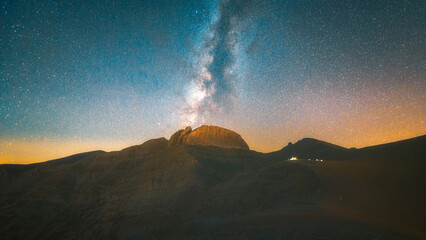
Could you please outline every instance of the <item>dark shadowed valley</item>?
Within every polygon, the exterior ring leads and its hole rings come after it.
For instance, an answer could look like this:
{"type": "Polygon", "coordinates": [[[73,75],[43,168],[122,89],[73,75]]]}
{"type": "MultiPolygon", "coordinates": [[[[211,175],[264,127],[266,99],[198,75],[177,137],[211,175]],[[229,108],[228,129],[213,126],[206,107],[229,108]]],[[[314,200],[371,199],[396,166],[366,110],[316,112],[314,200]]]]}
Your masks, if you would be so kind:
{"type": "Polygon", "coordinates": [[[150,140],[142,144],[114,152],[95,151],[41,163],[25,165],[0,164],[0,239],[324,239],[426,239],[426,135],[398,142],[358,149],[348,149],[315,139],[305,138],[278,151],[265,154],[252,151],[240,135],[230,130],[213,126],[202,126],[194,130],[187,128],[172,135],[169,140],[162,138],[150,140]]]}

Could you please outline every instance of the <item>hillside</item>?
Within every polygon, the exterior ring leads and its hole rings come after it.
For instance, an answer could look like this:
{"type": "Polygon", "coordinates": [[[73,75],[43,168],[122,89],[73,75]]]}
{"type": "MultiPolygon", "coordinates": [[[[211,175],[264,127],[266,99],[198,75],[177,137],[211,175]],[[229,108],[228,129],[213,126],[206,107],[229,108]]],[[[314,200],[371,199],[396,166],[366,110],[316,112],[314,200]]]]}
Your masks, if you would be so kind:
{"type": "Polygon", "coordinates": [[[194,139],[190,144],[173,143],[165,138],[154,139],[116,152],[97,151],[32,165],[0,165],[0,233],[3,239],[247,239],[422,239],[426,237],[425,226],[426,209],[423,204],[426,200],[424,152],[426,141],[425,136],[397,143],[356,150],[343,148],[313,139],[304,139],[278,152],[267,154],[250,151],[247,147],[233,147],[239,138],[225,130],[220,129],[214,132],[225,132],[227,137],[203,137],[199,145],[194,139]],[[288,161],[288,154],[300,154],[300,158],[323,157],[325,162],[303,161],[288,161]],[[399,157],[409,155],[409,160],[399,157]]]}

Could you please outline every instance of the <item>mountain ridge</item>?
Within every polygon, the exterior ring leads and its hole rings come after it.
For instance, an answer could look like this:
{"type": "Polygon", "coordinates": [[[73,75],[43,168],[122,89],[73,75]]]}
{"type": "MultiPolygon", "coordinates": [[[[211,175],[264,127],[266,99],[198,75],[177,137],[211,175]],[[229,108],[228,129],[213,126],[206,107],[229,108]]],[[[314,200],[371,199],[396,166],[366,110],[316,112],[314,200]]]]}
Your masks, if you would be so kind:
{"type": "Polygon", "coordinates": [[[0,233],[3,239],[236,239],[279,239],[284,236],[293,239],[387,239],[396,240],[426,238],[423,217],[426,213],[423,209],[426,192],[424,172],[426,168],[423,154],[426,143],[426,135],[416,139],[369,149],[348,149],[316,139],[303,139],[276,152],[265,154],[242,148],[233,148],[210,145],[176,143],[171,145],[169,139],[159,138],[113,152],[98,151],[74,155],[67,158],[29,165],[0,165],[0,233]],[[324,157],[325,162],[307,161],[288,161],[288,157],[295,154],[302,158],[311,156],[324,157]]]}
{"type": "MultiPolygon", "coordinates": [[[[327,158],[330,160],[340,157],[344,157],[344,153],[351,153],[368,151],[372,149],[389,148],[399,145],[414,143],[418,145],[425,141],[426,141],[426,135],[420,135],[412,138],[381,144],[358,148],[347,148],[328,142],[309,137],[303,138],[295,143],[288,142],[288,145],[279,150],[266,153],[261,153],[275,157],[279,156],[285,158],[289,158],[293,156],[306,159],[319,158],[327,158]],[[309,154],[300,154],[300,151],[312,146],[316,147],[315,151],[310,150],[309,154]],[[332,154],[321,154],[321,152],[325,152],[330,150],[332,154]]],[[[172,135],[168,141],[165,137],[150,139],[140,144],[130,146],[117,151],[108,152],[101,150],[97,150],[73,154],[65,157],[49,160],[42,162],[26,164],[14,164],[6,163],[2,165],[30,166],[34,164],[39,164],[48,162],[63,161],[87,156],[93,154],[108,153],[121,154],[140,155],[147,154],[156,148],[166,147],[175,147],[179,145],[193,145],[220,147],[222,146],[195,144],[196,143],[186,144],[182,142],[176,141],[179,135],[183,132],[184,136],[191,132],[193,132],[191,128],[187,126],[187,128],[179,130],[172,135]],[[163,145],[161,147],[157,145],[155,148],[155,144],[163,145]]],[[[241,149],[247,149],[242,147],[241,149]]],[[[244,139],[241,138],[245,142],[244,139]]]]}

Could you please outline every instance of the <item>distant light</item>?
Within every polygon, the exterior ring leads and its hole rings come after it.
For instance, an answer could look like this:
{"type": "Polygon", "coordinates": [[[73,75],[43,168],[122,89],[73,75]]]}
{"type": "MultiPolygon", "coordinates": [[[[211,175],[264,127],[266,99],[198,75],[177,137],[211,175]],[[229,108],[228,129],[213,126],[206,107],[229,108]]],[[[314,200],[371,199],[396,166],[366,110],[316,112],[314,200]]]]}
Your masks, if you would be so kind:
{"type": "Polygon", "coordinates": [[[299,159],[296,157],[291,157],[289,160],[294,161],[299,159]]]}

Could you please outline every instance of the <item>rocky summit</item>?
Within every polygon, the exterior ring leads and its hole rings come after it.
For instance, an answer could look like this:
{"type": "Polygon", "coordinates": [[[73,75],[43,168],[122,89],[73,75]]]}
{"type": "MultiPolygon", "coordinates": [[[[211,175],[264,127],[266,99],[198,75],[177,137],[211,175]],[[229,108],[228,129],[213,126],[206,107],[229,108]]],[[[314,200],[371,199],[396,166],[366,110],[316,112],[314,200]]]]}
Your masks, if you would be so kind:
{"type": "Polygon", "coordinates": [[[194,130],[189,126],[184,129],[178,131],[172,135],[169,141],[169,148],[177,145],[192,145],[213,146],[225,148],[230,148],[245,149],[249,150],[249,146],[239,134],[233,131],[217,126],[204,125],[194,130]]]}

